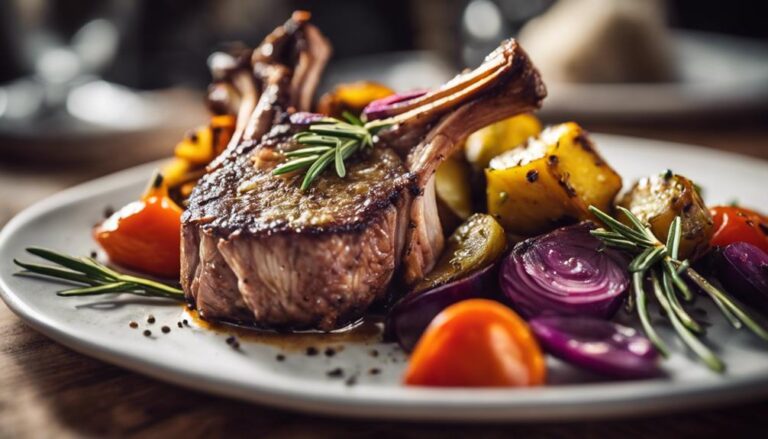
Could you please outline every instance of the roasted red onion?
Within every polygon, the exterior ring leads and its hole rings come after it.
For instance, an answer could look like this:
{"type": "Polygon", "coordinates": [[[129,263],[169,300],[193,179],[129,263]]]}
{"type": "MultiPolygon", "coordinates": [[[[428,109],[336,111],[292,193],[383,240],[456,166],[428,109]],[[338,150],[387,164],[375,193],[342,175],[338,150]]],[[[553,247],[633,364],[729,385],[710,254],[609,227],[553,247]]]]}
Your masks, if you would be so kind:
{"type": "Polygon", "coordinates": [[[391,116],[395,114],[398,106],[403,104],[409,101],[420,97],[424,95],[429,91],[426,90],[417,90],[413,91],[391,95],[381,99],[376,100],[367,105],[363,110],[364,117],[369,121],[383,118],[391,116]]]}
{"type": "Polygon", "coordinates": [[[625,259],[616,251],[605,248],[601,242],[589,233],[595,227],[590,221],[575,225],[561,228],[547,234],[532,238],[517,244],[511,253],[502,262],[500,273],[500,287],[515,309],[525,316],[554,315],[588,316],[607,319],[612,316],[622,301],[629,282],[625,259]]]}
{"type": "Polygon", "coordinates": [[[728,245],[716,252],[715,261],[713,268],[718,278],[728,292],[768,316],[768,254],[752,244],[744,242],[737,242],[728,245]]]}
{"type": "Polygon", "coordinates": [[[545,350],[554,356],[574,365],[599,374],[619,378],[644,378],[659,375],[658,359],[659,355],[649,340],[634,329],[603,320],[583,317],[546,316],[529,320],[530,327],[545,350]]]}
{"type": "Polygon", "coordinates": [[[498,294],[498,288],[495,284],[497,277],[495,266],[491,265],[477,271],[464,278],[440,286],[429,290],[414,293],[404,298],[393,307],[387,317],[385,332],[387,337],[399,343],[404,350],[410,352],[414,347],[426,328],[437,314],[447,307],[457,302],[473,298],[488,298],[498,294]]]}

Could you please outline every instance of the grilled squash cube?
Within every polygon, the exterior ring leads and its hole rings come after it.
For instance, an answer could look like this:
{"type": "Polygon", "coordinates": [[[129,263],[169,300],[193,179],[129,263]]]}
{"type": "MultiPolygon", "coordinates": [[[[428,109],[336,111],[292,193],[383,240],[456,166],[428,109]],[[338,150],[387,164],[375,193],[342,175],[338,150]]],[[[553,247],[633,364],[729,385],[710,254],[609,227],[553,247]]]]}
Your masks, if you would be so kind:
{"type": "Polygon", "coordinates": [[[613,202],[622,185],[621,177],[611,168],[599,154],[585,131],[577,123],[569,122],[545,129],[537,138],[529,140],[527,144],[504,153],[492,159],[486,172],[487,186],[487,204],[489,213],[496,217],[509,233],[528,236],[544,233],[558,226],[594,217],[588,210],[588,205],[594,205],[604,211],[611,211],[613,202]]]}
{"type": "Polygon", "coordinates": [[[468,164],[461,159],[454,157],[450,157],[440,164],[435,175],[435,188],[437,196],[454,215],[462,221],[467,219],[472,213],[473,209],[471,183],[471,171],[468,164]]]}
{"type": "Polygon", "coordinates": [[[320,99],[318,105],[317,112],[335,117],[342,117],[343,111],[348,111],[357,116],[370,102],[395,94],[393,90],[379,83],[368,81],[357,81],[359,82],[347,83],[338,85],[331,91],[323,95],[320,99]]]}
{"type": "Polygon", "coordinates": [[[533,114],[521,114],[495,123],[481,129],[469,136],[465,143],[465,157],[475,170],[480,171],[487,168],[491,159],[524,143],[528,138],[536,136],[541,132],[542,128],[540,121],[533,114]]]}

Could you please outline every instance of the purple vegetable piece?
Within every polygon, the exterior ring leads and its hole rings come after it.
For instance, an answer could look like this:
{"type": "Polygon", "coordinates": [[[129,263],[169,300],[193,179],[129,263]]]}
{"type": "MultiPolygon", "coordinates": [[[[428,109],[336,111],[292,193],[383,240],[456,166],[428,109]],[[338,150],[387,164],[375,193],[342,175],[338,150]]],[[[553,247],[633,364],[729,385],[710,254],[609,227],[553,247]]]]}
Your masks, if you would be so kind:
{"type": "Polygon", "coordinates": [[[385,333],[387,337],[398,342],[405,351],[410,352],[415,346],[424,331],[438,313],[454,303],[473,298],[490,298],[499,290],[495,285],[497,274],[496,265],[491,265],[477,271],[464,278],[437,287],[432,289],[411,294],[399,301],[390,311],[387,317],[385,333]]]}
{"type": "Polygon", "coordinates": [[[768,255],[758,247],[745,242],[737,242],[728,245],[719,250],[715,259],[714,270],[718,278],[723,285],[725,290],[756,309],[764,315],[768,316],[768,255]]]}
{"type": "Polygon", "coordinates": [[[545,315],[587,316],[606,319],[613,315],[624,299],[630,280],[626,269],[627,261],[620,253],[607,248],[589,232],[596,227],[590,222],[584,222],[575,225],[561,228],[547,234],[532,238],[517,244],[512,251],[502,262],[500,273],[500,287],[515,309],[527,318],[545,315]]]}
{"type": "Polygon", "coordinates": [[[362,113],[368,121],[379,119],[391,116],[396,109],[409,101],[420,97],[426,94],[429,90],[415,90],[409,92],[394,94],[381,99],[376,100],[370,103],[364,108],[362,113]]]}
{"type": "Polygon", "coordinates": [[[603,320],[584,317],[547,316],[535,318],[529,322],[531,329],[545,350],[554,356],[575,366],[603,375],[617,378],[632,379],[653,377],[660,374],[658,361],[659,355],[649,340],[634,329],[603,320]]]}

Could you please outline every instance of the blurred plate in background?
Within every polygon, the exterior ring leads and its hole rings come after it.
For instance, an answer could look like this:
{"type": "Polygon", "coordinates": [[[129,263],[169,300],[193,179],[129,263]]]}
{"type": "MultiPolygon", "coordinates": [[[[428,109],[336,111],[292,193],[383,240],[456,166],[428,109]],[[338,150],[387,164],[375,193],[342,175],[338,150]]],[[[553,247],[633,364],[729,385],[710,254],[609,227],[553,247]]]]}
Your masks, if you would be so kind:
{"type": "Polygon", "coordinates": [[[541,111],[542,116],[551,119],[610,120],[678,118],[746,111],[768,106],[768,46],[749,40],[721,35],[695,32],[673,32],[674,54],[680,79],[678,82],[660,83],[626,83],[608,84],[586,83],[571,84],[555,83],[544,78],[549,94],[541,111]]]}
{"type": "MultiPolygon", "coordinates": [[[[66,99],[66,106],[38,117],[0,118],[0,153],[4,160],[14,159],[42,163],[76,163],[109,160],[122,163],[126,166],[169,155],[184,133],[206,120],[207,115],[201,94],[182,89],[138,92],[106,81],[96,80],[73,88],[66,99]]],[[[13,85],[0,89],[0,111],[4,105],[10,110],[20,108],[24,99],[31,99],[28,88],[19,80],[13,85]],[[15,91],[22,96],[14,96],[15,91]]]]}
{"type": "Polygon", "coordinates": [[[319,92],[324,93],[329,91],[339,84],[356,82],[361,80],[379,82],[399,92],[417,89],[437,87],[441,85],[456,74],[457,70],[446,61],[433,53],[421,51],[397,52],[363,56],[330,63],[322,79],[319,92]]]}

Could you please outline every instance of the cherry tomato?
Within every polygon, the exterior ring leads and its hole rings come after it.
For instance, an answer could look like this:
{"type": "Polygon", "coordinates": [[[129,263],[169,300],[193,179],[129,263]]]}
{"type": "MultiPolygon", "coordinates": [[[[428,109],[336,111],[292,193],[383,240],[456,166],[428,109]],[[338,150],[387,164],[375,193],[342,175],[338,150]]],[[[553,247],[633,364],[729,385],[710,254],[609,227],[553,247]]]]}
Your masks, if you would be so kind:
{"type": "Polygon", "coordinates": [[[470,299],[450,306],[436,316],[415,347],[403,380],[409,385],[463,387],[533,386],[543,384],[546,376],[545,360],[537,343],[526,323],[514,311],[495,301],[484,299],[470,299]]]}
{"type": "Polygon", "coordinates": [[[747,242],[768,253],[768,218],[752,210],[740,207],[730,206],[715,206],[710,209],[713,218],[715,231],[710,243],[715,246],[724,246],[736,242],[747,242]]]}
{"type": "Polygon", "coordinates": [[[168,196],[167,189],[162,182],[162,177],[159,173],[153,180],[152,185],[139,201],[132,202],[120,209],[101,224],[94,228],[94,237],[107,254],[112,262],[131,269],[163,277],[178,278],[180,270],[180,228],[182,211],[168,196]]]}

